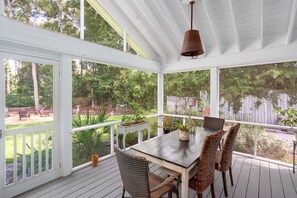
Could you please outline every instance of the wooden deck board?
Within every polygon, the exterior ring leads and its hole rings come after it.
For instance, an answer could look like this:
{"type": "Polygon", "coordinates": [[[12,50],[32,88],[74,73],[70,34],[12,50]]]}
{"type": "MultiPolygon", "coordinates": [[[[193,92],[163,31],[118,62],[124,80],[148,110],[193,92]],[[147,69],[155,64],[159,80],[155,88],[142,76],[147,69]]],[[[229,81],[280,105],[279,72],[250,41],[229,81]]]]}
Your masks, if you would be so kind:
{"type": "Polygon", "coordinates": [[[270,177],[269,168],[269,164],[270,163],[261,161],[260,178],[259,198],[260,197],[272,197],[271,192],[270,177]]]}
{"type": "Polygon", "coordinates": [[[253,159],[252,162],[250,172],[248,185],[246,191],[246,198],[253,198],[258,197],[259,189],[259,185],[260,167],[260,161],[255,159],[253,159]]]}
{"type": "MultiPolygon", "coordinates": [[[[245,197],[249,198],[256,197],[264,198],[269,197],[284,197],[286,198],[297,197],[297,174],[293,174],[291,168],[241,156],[237,155],[234,155],[233,162],[233,167],[234,187],[231,186],[230,181],[229,174],[227,174],[227,178],[229,197],[245,197]]],[[[115,157],[112,157],[101,162],[97,168],[88,167],[73,173],[69,176],[55,180],[18,196],[15,198],[32,197],[45,198],[50,197],[59,198],[66,197],[73,198],[77,197],[82,198],[90,198],[88,197],[99,198],[103,197],[108,198],[122,197],[122,187],[120,175],[115,157]]],[[[217,197],[224,197],[223,187],[221,173],[218,171],[215,172],[215,189],[217,197]]],[[[158,170],[159,166],[151,163],[150,165],[150,171],[163,177],[166,176],[158,170]]],[[[197,198],[195,191],[189,189],[189,198],[197,198]]],[[[209,188],[203,193],[204,197],[211,197],[209,188]]],[[[125,197],[129,197],[129,195],[126,191],[125,197]]],[[[173,193],[174,198],[176,197],[173,193]]]]}
{"type": "Polygon", "coordinates": [[[272,197],[275,198],[284,198],[283,186],[282,183],[280,175],[279,166],[275,164],[269,164],[270,176],[271,189],[272,197]]]}

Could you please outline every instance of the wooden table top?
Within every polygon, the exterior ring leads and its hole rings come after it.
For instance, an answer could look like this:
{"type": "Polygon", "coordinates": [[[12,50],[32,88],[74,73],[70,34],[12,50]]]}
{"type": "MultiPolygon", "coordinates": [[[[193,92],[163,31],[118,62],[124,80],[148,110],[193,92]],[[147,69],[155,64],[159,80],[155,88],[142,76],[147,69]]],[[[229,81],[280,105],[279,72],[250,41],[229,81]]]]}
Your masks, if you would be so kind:
{"type": "Polygon", "coordinates": [[[157,158],[177,165],[186,168],[190,167],[197,160],[200,155],[203,145],[205,137],[217,131],[218,130],[213,130],[205,128],[200,127],[196,127],[195,132],[190,134],[189,141],[183,141],[179,140],[179,130],[178,130],[148,141],[143,143],[140,145],[136,145],[130,148],[136,151],[144,153],[157,158]]]}

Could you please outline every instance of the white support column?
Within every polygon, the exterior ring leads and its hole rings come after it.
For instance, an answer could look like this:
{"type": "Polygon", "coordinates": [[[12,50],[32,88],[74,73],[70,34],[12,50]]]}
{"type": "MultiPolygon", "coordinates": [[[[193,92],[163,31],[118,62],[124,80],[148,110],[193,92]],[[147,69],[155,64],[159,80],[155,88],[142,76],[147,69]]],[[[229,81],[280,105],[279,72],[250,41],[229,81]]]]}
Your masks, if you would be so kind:
{"type": "Polygon", "coordinates": [[[126,31],[124,28],[123,31],[124,29],[123,34],[123,51],[126,52],[127,52],[127,40],[126,35],[127,37],[126,31]]]}
{"type": "Polygon", "coordinates": [[[72,132],[71,134],[72,126],[72,58],[68,55],[63,55],[60,65],[60,109],[59,107],[60,113],[60,133],[61,137],[60,142],[60,149],[61,157],[60,157],[62,176],[66,176],[71,174],[73,166],[72,163],[72,132]]]}
{"type": "MultiPolygon", "coordinates": [[[[158,114],[163,114],[164,112],[163,113],[164,99],[164,74],[162,73],[158,73],[158,101],[157,99],[158,107],[158,114]]],[[[158,128],[158,136],[164,135],[163,134],[163,130],[162,128],[158,128]]],[[[159,116],[158,119],[158,123],[162,123],[162,116],[159,116]]]]}
{"type": "Polygon", "coordinates": [[[219,117],[219,68],[215,67],[217,68],[211,68],[210,71],[210,116],[215,117],[219,117]]]}
{"type": "Polygon", "coordinates": [[[6,163],[5,162],[5,150],[4,148],[5,138],[3,133],[5,125],[5,73],[4,60],[2,56],[0,54],[0,130],[2,130],[1,136],[0,137],[0,197],[2,197],[1,195],[3,195],[3,191],[5,183],[4,184],[5,178],[5,168],[4,168],[6,163]]]}
{"type": "Polygon", "coordinates": [[[4,5],[4,0],[0,0],[0,16],[4,16],[4,9],[5,5],[4,7],[5,3],[4,5]]]}
{"type": "Polygon", "coordinates": [[[84,40],[84,25],[85,27],[84,22],[84,0],[80,0],[80,39],[84,40]]]}

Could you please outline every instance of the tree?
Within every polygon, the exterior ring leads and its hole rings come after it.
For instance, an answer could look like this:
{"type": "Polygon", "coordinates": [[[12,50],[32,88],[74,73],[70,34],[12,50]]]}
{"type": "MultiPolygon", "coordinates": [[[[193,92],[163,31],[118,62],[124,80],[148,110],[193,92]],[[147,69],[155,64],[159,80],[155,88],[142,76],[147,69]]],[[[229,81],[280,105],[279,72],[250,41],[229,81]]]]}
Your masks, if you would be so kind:
{"type": "Polygon", "coordinates": [[[34,99],[35,105],[35,109],[38,109],[39,104],[40,106],[39,101],[39,96],[38,87],[37,72],[37,64],[33,63],[32,64],[32,75],[33,85],[34,99]]]}

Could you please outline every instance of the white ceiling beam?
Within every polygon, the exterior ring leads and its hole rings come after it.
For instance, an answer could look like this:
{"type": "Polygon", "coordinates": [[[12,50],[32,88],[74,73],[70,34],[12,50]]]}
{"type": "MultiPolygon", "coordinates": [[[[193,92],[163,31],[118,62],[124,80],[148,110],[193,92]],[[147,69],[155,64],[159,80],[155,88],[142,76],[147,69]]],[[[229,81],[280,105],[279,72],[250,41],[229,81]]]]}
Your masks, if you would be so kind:
{"type": "Polygon", "coordinates": [[[153,72],[160,72],[160,63],[156,61],[151,60],[108,47],[96,44],[63,34],[50,31],[14,20],[9,19],[5,17],[0,17],[0,27],[6,27],[1,29],[0,34],[0,51],[11,51],[8,49],[14,49],[13,53],[28,53],[29,50],[36,52],[41,52],[58,55],[64,54],[69,55],[75,58],[116,66],[153,72]],[[14,48],[10,48],[10,46],[15,46],[14,48]]]}
{"type": "Polygon", "coordinates": [[[217,28],[215,24],[215,21],[213,17],[212,12],[210,7],[209,2],[208,0],[203,0],[202,3],[207,17],[211,28],[216,41],[219,52],[221,54],[223,53],[223,49],[222,44],[217,28]]]}
{"type": "Polygon", "coordinates": [[[297,0],[293,0],[291,9],[290,18],[288,26],[288,30],[287,34],[286,43],[284,44],[288,45],[291,44],[292,35],[295,21],[296,17],[297,4],[297,0]]]}
{"type": "Polygon", "coordinates": [[[260,4],[259,9],[259,13],[260,25],[259,29],[260,33],[259,31],[260,35],[260,49],[263,49],[264,45],[264,0],[260,0],[259,3],[260,4]]]}
{"type": "MultiPolygon", "coordinates": [[[[188,17],[185,11],[182,6],[182,2],[181,4],[180,0],[175,0],[176,2],[176,6],[178,6],[190,30],[191,23],[190,25],[190,13],[188,17]]],[[[201,33],[200,32],[201,39],[201,43],[203,47],[204,53],[204,54],[198,56],[201,58],[206,57],[207,53],[207,50],[202,37],[201,33]]],[[[193,25],[193,29],[199,30],[198,29],[195,23],[193,25]]],[[[188,4],[187,4],[188,6],[190,5],[188,4]]]]}
{"type": "Polygon", "coordinates": [[[233,3],[232,0],[228,0],[228,2],[230,10],[231,15],[231,19],[234,29],[235,39],[237,44],[238,52],[242,51],[241,50],[241,47],[240,38],[237,26],[236,19],[234,11],[233,3]]]}
{"type": "Polygon", "coordinates": [[[120,14],[118,10],[112,5],[111,1],[101,0],[92,0],[92,2],[95,1],[98,3],[99,2],[102,7],[109,13],[112,15],[112,16],[118,23],[123,29],[125,29],[127,34],[142,48],[149,57],[150,58],[154,60],[158,60],[158,58],[153,50],[149,47],[148,46],[144,38],[141,38],[137,32],[134,29],[120,14]]]}
{"type": "Polygon", "coordinates": [[[177,41],[180,46],[182,45],[183,40],[183,36],[182,32],[181,32],[179,27],[176,22],[169,10],[167,6],[164,2],[165,1],[154,0],[150,3],[154,3],[158,9],[159,11],[163,16],[167,23],[171,29],[171,30],[175,35],[177,41]]]}
{"type": "Polygon", "coordinates": [[[167,55],[165,51],[163,50],[158,42],[150,32],[146,26],[139,18],[135,12],[130,6],[127,1],[118,0],[112,2],[116,3],[119,7],[126,15],[135,26],[142,34],[151,45],[156,51],[160,56],[162,62],[167,62],[167,55]]]}
{"type": "Polygon", "coordinates": [[[154,15],[148,7],[146,3],[142,0],[135,0],[133,1],[139,10],[146,19],[151,27],[152,27],[155,32],[160,38],[161,39],[163,44],[174,57],[177,57],[179,54],[179,52],[173,44],[171,40],[169,38],[167,34],[163,29],[158,21],[154,15]]]}
{"type": "Polygon", "coordinates": [[[297,45],[290,45],[271,48],[267,48],[244,52],[244,51],[234,54],[226,54],[219,56],[212,57],[208,57],[203,59],[195,59],[162,65],[162,72],[165,73],[181,72],[198,70],[202,70],[209,69],[215,67],[226,68],[231,67],[250,66],[268,64],[272,63],[283,62],[296,61],[297,57],[297,45]]]}

